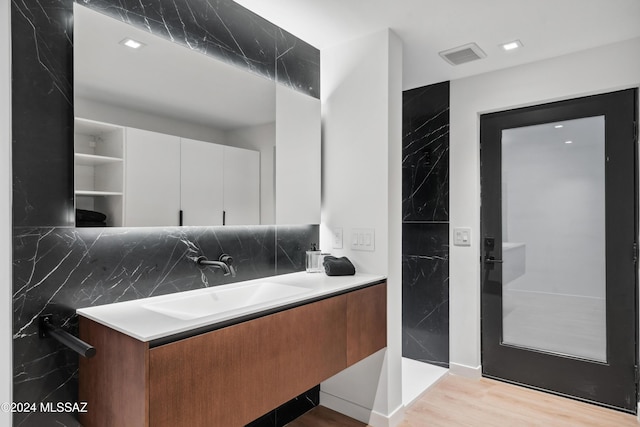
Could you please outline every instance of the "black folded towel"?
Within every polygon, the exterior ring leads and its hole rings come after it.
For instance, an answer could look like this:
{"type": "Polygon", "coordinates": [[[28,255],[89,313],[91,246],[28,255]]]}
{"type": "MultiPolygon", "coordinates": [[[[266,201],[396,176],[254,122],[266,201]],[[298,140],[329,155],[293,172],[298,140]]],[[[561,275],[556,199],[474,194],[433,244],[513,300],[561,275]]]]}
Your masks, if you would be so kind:
{"type": "Polygon", "coordinates": [[[326,256],[324,259],[323,265],[328,276],[338,276],[355,275],[355,267],[347,257],[342,257],[338,258],[333,256],[326,256]]]}
{"type": "Polygon", "coordinates": [[[104,214],[99,212],[88,210],[80,209],[76,209],[76,221],[100,222],[106,221],[107,216],[104,214]]]}

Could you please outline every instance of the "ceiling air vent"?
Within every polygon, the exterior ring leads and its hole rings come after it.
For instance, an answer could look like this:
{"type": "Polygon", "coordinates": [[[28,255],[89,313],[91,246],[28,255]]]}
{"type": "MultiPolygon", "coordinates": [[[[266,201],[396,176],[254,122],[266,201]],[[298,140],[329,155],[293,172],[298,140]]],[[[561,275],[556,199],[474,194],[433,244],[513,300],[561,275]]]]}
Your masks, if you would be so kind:
{"type": "Polygon", "coordinates": [[[470,43],[465,45],[439,52],[439,55],[445,60],[452,65],[458,65],[480,59],[485,58],[486,54],[474,43],[470,43]]]}

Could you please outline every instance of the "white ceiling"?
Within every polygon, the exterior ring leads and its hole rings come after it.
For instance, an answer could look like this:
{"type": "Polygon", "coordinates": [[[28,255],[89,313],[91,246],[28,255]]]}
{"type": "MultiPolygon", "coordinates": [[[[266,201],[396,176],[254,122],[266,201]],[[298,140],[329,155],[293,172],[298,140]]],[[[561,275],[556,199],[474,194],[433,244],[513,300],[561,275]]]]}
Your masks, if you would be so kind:
{"type": "Polygon", "coordinates": [[[633,38],[640,37],[640,0],[267,0],[235,0],[240,4],[316,47],[322,49],[387,28],[392,29],[403,41],[404,64],[403,87],[407,89],[437,82],[459,78],[539,60],[633,38]],[[438,52],[475,41],[487,53],[487,58],[457,66],[451,66],[439,57],[438,52]],[[524,47],[516,51],[504,52],[498,45],[515,39],[520,39],[524,47]]]}

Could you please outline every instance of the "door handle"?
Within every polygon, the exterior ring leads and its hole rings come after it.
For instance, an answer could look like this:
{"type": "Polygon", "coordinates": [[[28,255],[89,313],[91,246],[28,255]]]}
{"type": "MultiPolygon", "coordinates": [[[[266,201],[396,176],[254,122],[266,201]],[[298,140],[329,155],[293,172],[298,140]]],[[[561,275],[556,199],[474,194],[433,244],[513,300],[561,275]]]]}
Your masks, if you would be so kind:
{"type": "Polygon", "coordinates": [[[502,264],[503,262],[504,261],[500,259],[496,259],[492,256],[486,256],[484,261],[486,265],[487,264],[502,264]]]}

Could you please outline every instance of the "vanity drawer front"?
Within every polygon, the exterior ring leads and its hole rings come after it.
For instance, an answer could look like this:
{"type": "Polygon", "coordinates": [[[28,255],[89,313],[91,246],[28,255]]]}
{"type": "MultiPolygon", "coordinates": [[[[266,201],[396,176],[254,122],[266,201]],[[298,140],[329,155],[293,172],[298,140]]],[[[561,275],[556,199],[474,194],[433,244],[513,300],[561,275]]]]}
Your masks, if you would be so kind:
{"type": "Polygon", "coordinates": [[[346,294],[347,300],[347,367],[352,365],[387,346],[387,287],[385,283],[351,292],[346,294]]]}
{"type": "Polygon", "coordinates": [[[249,321],[149,350],[149,408],[150,426],[242,426],[342,370],[346,367],[347,295],[341,295],[249,321]]]}
{"type": "Polygon", "coordinates": [[[148,418],[148,343],[140,341],[81,316],[79,320],[79,338],[91,344],[98,350],[94,358],[79,357],[79,401],[88,403],[88,412],[79,414],[80,421],[84,427],[101,427],[124,426],[149,427],[148,418]]]}

